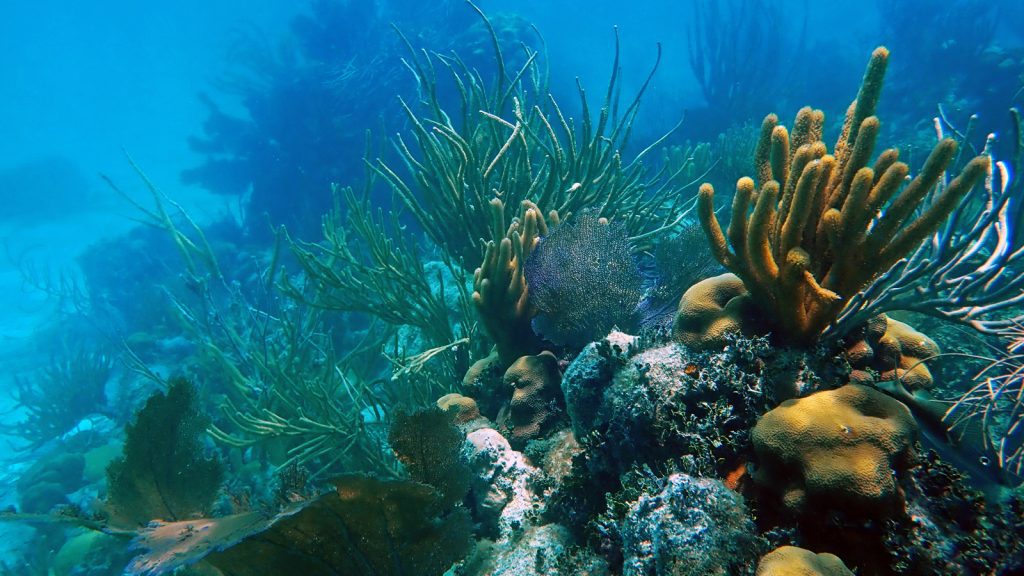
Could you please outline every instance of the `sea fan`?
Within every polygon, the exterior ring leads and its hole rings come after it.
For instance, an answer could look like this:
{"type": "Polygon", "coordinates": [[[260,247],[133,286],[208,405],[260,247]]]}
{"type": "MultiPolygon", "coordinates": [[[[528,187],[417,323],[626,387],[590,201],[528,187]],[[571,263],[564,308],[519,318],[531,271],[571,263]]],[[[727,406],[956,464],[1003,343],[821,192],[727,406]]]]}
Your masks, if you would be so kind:
{"type": "Polygon", "coordinates": [[[532,324],[538,333],[555,344],[579,347],[604,336],[615,326],[626,329],[633,325],[636,308],[643,294],[642,276],[631,253],[625,226],[620,223],[611,223],[592,214],[583,214],[555,228],[532,252],[524,268],[531,306],[538,312],[532,324]]]}

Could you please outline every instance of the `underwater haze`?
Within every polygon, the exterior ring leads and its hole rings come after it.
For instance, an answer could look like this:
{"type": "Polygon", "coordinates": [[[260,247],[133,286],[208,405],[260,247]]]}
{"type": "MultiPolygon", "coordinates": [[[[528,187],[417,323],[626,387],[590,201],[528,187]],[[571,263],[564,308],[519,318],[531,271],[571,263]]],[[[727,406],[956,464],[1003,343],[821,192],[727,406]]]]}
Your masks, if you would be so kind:
{"type": "Polygon", "coordinates": [[[1024,7],[1008,0],[925,0],[813,3],[802,0],[473,1],[341,0],[146,3],[41,1],[8,5],[0,22],[0,237],[4,247],[0,283],[0,575],[152,575],[567,576],[1024,574],[1024,121],[1024,7]]]}

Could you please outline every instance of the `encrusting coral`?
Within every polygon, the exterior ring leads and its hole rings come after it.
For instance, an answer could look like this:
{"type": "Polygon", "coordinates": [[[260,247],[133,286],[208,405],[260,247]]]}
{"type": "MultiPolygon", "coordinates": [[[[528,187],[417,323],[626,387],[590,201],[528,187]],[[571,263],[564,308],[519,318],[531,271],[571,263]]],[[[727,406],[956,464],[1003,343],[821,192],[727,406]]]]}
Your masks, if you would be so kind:
{"type": "Polygon", "coordinates": [[[815,553],[802,548],[791,546],[782,546],[762,557],[757,566],[756,576],[853,576],[853,574],[837,556],[827,553],[815,553]]]}
{"type": "Polygon", "coordinates": [[[436,402],[437,407],[446,412],[452,415],[453,423],[457,425],[468,423],[481,417],[481,413],[476,401],[472,398],[456,393],[450,393],[438,399],[436,402]]]}
{"type": "Polygon", "coordinates": [[[763,415],[751,432],[752,445],[760,463],[752,476],[759,485],[780,493],[787,507],[795,511],[805,511],[810,503],[827,504],[830,508],[857,512],[882,511],[897,501],[898,492],[893,471],[905,469],[912,459],[912,448],[917,429],[914,419],[906,406],[887,395],[865,386],[850,384],[838,389],[820,392],[795,400],[789,400],[763,415]]]}
{"type": "Polygon", "coordinates": [[[715,257],[742,280],[759,306],[769,315],[777,335],[798,343],[812,343],[837,317],[849,299],[933,233],[972,188],[984,179],[991,165],[987,156],[978,156],[918,214],[919,205],[932,193],[957,155],[957,142],[947,138],[937,143],[918,175],[904,186],[909,170],[895,149],[886,150],[869,166],[881,123],[875,114],[889,53],[883,46],[873,52],[858,95],[847,111],[844,127],[831,155],[821,140],[824,120],[823,112],[806,107],[798,111],[791,134],[772,114],[764,119],[755,156],[757,180],[745,177],[738,180],[728,232],[724,234],[714,212],[714,188],[705,182],[699,190],[698,214],[715,257]]]}

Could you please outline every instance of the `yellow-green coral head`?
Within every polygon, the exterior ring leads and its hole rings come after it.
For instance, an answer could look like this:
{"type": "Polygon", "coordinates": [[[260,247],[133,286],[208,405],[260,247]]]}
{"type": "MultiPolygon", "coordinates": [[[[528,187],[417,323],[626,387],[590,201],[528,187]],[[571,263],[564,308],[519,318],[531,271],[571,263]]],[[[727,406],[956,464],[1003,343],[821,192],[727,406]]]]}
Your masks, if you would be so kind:
{"type": "Polygon", "coordinates": [[[759,466],[752,475],[759,485],[780,495],[787,507],[797,512],[809,513],[814,505],[843,510],[853,514],[891,511],[899,502],[899,491],[894,478],[894,471],[906,470],[912,460],[912,446],[918,430],[909,409],[898,401],[869,387],[850,384],[835,390],[819,392],[800,399],[787,401],[762,416],[750,434],[759,466]]]}

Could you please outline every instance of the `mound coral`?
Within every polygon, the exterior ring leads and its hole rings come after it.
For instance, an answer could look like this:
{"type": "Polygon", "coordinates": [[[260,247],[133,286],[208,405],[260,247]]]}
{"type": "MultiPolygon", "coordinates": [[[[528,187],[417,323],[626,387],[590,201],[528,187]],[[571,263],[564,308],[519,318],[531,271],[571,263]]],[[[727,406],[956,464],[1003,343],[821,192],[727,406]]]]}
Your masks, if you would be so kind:
{"type": "Polygon", "coordinates": [[[827,553],[815,553],[802,548],[791,546],[782,546],[761,558],[757,568],[756,576],[853,576],[853,574],[837,556],[827,553]]]}
{"type": "Polygon", "coordinates": [[[856,100],[849,107],[841,134],[831,155],[822,140],[824,113],[807,107],[797,113],[792,134],[771,114],[764,119],[755,156],[757,180],[745,177],[738,180],[728,232],[724,234],[714,213],[714,188],[706,183],[700,187],[698,213],[715,257],[741,279],[759,306],[768,314],[776,334],[796,343],[812,343],[838,317],[848,300],[917,246],[940,226],[965,195],[986,177],[991,164],[987,156],[976,156],[951,183],[945,186],[943,176],[957,155],[957,142],[947,138],[937,144],[917,176],[904,186],[909,170],[895,149],[886,150],[868,167],[881,124],[875,113],[888,60],[889,52],[881,47],[874,50],[856,100]]]}
{"type": "Polygon", "coordinates": [[[437,400],[436,404],[438,408],[452,415],[453,422],[458,425],[468,423],[481,417],[480,409],[474,399],[457,393],[452,393],[444,396],[437,400]]]}
{"type": "Polygon", "coordinates": [[[819,392],[798,400],[789,400],[763,415],[751,432],[752,443],[760,464],[753,474],[754,480],[760,485],[781,493],[787,507],[796,511],[806,511],[809,504],[818,503],[852,512],[882,511],[897,501],[897,488],[892,471],[906,469],[912,458],[912,448],[917,428],[910,411],[902,403],[868,387],[851,384],[835,390],[819,392]]]}
{"type": "Polygon", "coordinates": [[[680,300],[673,328],[673,335],[676,340],[687,346],[698,350],[724,347],[726,343],[726,335],[749,332],[757,315],[755,306],[742,280],[734,274],[727,273],[700,281],[689,288],[680,300]]]}
{"type": "Polygon", "coordinates": [[[508,438],[513,446],[520,447],[529,440],[539,438],[549,433],[565,414],[563,397],[560,385],[562,377],[559,370],[557,358],[548,351],[537,355],[521,357],[509,367],[503,378],[504,385],[513,389],[511,401],[508,408],[507,417],[499,419],[501,424],[508,428],[508,438]]]}
{"type": "Polygon", "coordinates": [[[56,506],[68,503],[67,495],[79,489],[83,483],[83,473],[85,466],[85,459],[81,454],[67,453],[57,453],[40,459],[21,475],[16,484],[20,511],[27,513],[47,513],[56,506]]]}

